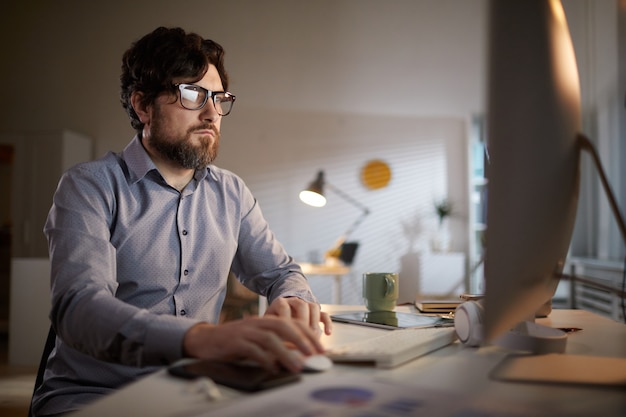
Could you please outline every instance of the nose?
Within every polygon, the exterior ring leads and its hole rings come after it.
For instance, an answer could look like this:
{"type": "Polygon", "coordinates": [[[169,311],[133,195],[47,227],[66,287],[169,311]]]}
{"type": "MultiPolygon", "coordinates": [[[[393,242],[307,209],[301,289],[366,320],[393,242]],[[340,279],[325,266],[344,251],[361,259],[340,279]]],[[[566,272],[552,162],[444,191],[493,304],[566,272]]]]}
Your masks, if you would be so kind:
{"type": "Polygon", "coordinates": [[[213,100],[209,98],[206,103],[204,107],[201,110],[201,116],[202,120],[208,120],[212,122],[216,121],[221,117],[217,111],[214,104],[213,100]]]}

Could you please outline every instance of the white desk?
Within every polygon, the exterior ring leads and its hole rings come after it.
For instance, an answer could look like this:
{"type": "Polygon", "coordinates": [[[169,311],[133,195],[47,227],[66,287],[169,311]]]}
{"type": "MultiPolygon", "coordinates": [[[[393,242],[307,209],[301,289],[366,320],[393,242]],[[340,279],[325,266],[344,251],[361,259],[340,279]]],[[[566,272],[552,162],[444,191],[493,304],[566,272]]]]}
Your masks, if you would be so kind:
{"type": "MultiPolygon", "coordinates": [[[[342,303],[341,279],[350,273],[350,267],[343,265],[332,265],[322,264],[306,263],[298,262],[305,276],[309,277],[314,276],[332,277],[333,279],[332,296],[333,304],[338,305],[342,303]]],[[[267,301],[266,297],[260,296],[259,299],[259,314],[263,314],[267,308],[267,301]]]]}
{"type": "MultiPolygon", "coordinates": [[[[478,349],[461,347],[458,342],[392,370],[380,370],[368,366],[338,365],[325,374],[305,375],[300,384],[312,384],[331,375],[339,377],[355,375],[361,380],[382,380],[402,384],[418,393],[428,390],[438,390],[453,398],[461,396],[468,405],[494,413],[489,415],[518,417],[527,415],[554,416],[624,416],[626,412],[626,395],[624,389],[501,382],[490,379],[489,373],[508,353],[495,347],[486,347],[478,349]],[[519,407],[524,407],[524,413],[514,414],[519,407]]],[[[247,397],[226,388],[222,389],[225,399],[217,402],[208,402],[205,397],[194,390],[194,383],[170,377],[163,371],[135,383],[89,406],[75,415],[97,417],[146,415],[151,416],[193,416],[206,411],[227,407],[214,415],[220,415],[231,406],[242,404],[242,399],[261,401],[265,396],[281,394],[281,390],[293,389],[295,384],[247,397]]],[[[569,334],[566,354],[626,357],[626,325],[581,310],[554,310],[549,318],[540,320],[541,323],[555,327],[578,327],[584,330],[569,334]]],[[[335,323],[334,335],[324,338],[325,345],[330,346],[347,341],[363,339],[379,334],[385,330],[335,323]]],[[[323,306],[326,311],[347,310],[348,306],[323,306]]],[[[292,403],[298,403],[298,398],[283,398],[292,403]]],[[[256,413],[262,417],[263,411],[256,413]]]]}
{"type": "Polygon", "coordinates": [[[334,278],[333,285],[333,304],[341,304],[342,300],[341,285],[341,281],[342,277],[350,273],[350,267],[342,265],[329,265],[323,264],[299,263],[305,276],[330,276],[334,278]]]}

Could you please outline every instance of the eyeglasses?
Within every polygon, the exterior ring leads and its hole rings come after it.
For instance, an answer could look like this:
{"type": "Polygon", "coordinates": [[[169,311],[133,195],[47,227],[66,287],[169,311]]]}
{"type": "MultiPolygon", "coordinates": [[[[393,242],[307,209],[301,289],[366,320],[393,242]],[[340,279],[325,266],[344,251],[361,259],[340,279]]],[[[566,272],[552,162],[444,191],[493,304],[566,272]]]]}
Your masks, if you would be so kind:
{"type": "Polygon", "coordinates": [[[174,86],[179,88],[181,105],[188,110],[198,110],[204,107],[210,97],[218,114],[221,116],[226,116],[231,112],[233,104],[236,98],[234,95],[228,92],[218,91],[211,91],[197,85],[191,84],[176,84],[174,86]]]}

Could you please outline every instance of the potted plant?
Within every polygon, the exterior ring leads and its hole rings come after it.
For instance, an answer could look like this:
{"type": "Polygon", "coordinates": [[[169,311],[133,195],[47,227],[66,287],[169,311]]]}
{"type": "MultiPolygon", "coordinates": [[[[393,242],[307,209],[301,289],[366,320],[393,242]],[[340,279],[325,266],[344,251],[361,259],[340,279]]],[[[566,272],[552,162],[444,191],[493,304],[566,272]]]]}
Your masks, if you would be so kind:
{"type": "Polygon", "coordinates": [[[438,217],[439,222],[438,224],[438,228],[432,240],[432,249],[437,252],[446,252],[450,250],[451,244],[451,240],[447,222],[446,219],[452,215],[453,207],[452,203],[446,198],[434,202],[435,211],[438,217]]]}
{"type": "Polygon", "coordinates": [[[435,203],[436,213],[439,219],[439,226],[441,227],[444,221],[447,217],[451,216],[453,207],[451,202],[447,199],[443,199],[435,203]]]}

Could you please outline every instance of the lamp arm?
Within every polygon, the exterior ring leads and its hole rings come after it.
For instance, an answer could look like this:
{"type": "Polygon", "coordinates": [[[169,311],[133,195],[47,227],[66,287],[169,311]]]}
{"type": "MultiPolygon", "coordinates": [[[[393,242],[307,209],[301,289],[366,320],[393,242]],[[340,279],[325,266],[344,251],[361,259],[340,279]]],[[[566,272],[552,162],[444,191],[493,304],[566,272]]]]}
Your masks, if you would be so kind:
{"type": "Polygon", "coordinates": [[[584,134],[578,134],[578,143],[581,149],[587,151],[591,156],[597,170],[606,195],[621,233],[623,241],[626,245],[626,227],[623,216],[622,216],[606,175],[603,168],[598,154],[592,142],[584,134]]]}
{"type": "Polygon", "coordinates": [[[365,215],[369,214],[369,209],[359,202],[351,197],[349,195],[327,182],[325,182],[325,186],[329,188],[345,200],[349,202],[363,211],[365,215]]]}
{"type": "Polygon", "coordinates": [[[325,186],[332,190],[335,193],[350,203],[358,208],[362,211],[361,215],[353,222],[344,234],[340,236],[330,251],[337,251],[341,246],[360,224],[370,212],[370,210],[362,204],[331,184],[325,181],[325,186]]]}
{"type": "Polygon", "coordinates": [[[339,237],[327,253],[340,253],[341,247],[352,233],[364,219],[369,213],[369,211],[364,211],[351,225],[344,234],[339,237]]]}
{"type": "Polygon", "coordinates": [[[370,212],[363,212],[351,225],[347,230],[340,238],[338,244],[335,246],[338,246],[345,242],[347,239],[360,224],[369,213],[370,212]]]}

